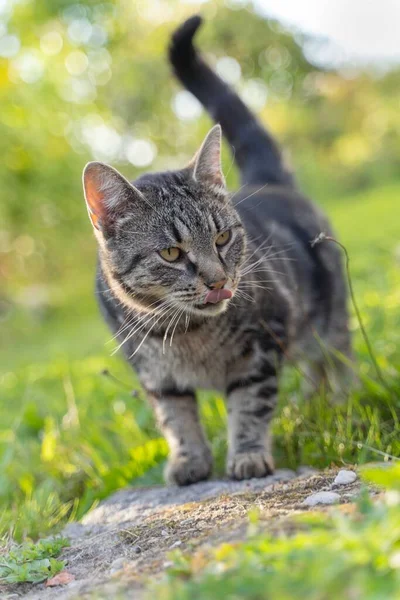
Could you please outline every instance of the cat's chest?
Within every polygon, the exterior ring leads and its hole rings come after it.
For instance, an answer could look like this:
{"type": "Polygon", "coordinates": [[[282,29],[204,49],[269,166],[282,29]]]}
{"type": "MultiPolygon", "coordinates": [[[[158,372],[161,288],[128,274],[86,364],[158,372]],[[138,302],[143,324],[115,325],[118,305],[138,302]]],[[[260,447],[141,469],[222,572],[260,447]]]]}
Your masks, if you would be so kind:
{"type": "Polygon", "coordinates": [[[225,390],[228,371],[239,349],[235,336],[225,330],[218,328],[214,330],[211,328],[185,334],[175,335],[171,342],[170,338],[166,339],[154,338],[148,341],[143,350],[140,372],[140,377],[144,386],[149,389],[161,389],[170,385],[178,384],[180,388],[200,388],[225,390]]]}

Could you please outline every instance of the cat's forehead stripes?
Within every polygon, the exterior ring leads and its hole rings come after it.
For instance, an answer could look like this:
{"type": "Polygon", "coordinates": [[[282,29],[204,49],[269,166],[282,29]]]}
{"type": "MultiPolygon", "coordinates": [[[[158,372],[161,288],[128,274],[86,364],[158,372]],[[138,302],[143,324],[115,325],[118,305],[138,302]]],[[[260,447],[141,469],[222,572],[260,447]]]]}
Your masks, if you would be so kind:
{"type": "Polygon", "coordinates": [[[208,217],[208,222],[209,228],[211,232],[215,232],[219,231],[215,216],[213,214],[209,214],[208,217]]]}

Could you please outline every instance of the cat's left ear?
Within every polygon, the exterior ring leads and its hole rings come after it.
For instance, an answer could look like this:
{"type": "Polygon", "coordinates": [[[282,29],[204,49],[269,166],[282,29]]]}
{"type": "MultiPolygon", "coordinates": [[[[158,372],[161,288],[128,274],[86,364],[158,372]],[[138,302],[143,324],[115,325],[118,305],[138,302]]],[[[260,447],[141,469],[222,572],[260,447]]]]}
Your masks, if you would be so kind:
{"type": "Polygon", "coordinates": [[[222,171],[221,162],[221,152],[222,132],[221,127],[218,123],[209,131],[200,148],[192,160],[189,166],[193,168],[193,178],[197,181],[205,183],[214,186],[225,187],[225,179],[222,171]]]}
{"type": "Polygon", "coordinates": [[[100,231],[106,236],[112,234],[116,223],[121,216],[132,210],[135,205],[141,206],[144,200],[143,196],[140,191],[127,181],[118,171],[106,164],[99,162],[91,162],[86,165],[83,174],[83,185],[85,198],[90,219],[94,228],[100,231]]]}

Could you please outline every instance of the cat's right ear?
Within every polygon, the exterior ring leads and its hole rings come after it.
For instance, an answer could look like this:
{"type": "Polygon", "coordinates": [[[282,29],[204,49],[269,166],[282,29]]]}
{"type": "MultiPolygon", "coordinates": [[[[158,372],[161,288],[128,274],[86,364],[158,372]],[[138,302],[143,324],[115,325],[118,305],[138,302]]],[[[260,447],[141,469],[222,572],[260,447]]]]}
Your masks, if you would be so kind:
{"type": "Polygon", "coordinates": [[[114,225],[118,218],[124,214],[135,201],[143,201],[143,197],[140,191],[131,184],[117,171],[113,168],[101,162],[89,162],[86,166],[83,172],[83,185],[85,198],[89,216],[94,228],[105,234],[111,234],[114,225]]]}
{"type": "Polygon", "coordinates": [[[204,140],[202,145],[188,166],[193,169],[193,177],[196,181],[200,181],[207,184],[219,187],[225,188],[225,181],[221,165],[221,154],[222,132],[221,126],[217,124],[210,130],[204,140]]]}

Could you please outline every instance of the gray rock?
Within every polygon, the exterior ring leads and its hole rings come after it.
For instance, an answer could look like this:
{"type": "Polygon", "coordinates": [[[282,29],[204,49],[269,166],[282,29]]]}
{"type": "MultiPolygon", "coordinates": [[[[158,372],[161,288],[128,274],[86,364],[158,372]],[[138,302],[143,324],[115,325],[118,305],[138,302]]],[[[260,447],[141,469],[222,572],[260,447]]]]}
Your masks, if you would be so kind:
{"type": "Polygon", "coordinates": [[[110,571],[110,574],[114,574],[118,572],[124,568],[128,562],[126,558],[123,556],[116,559],[111,563],[109,571],[110,571]]]}
{"type": "Polygon", "coordinates": [[[352,483],[357,480],[357,475],[354,471],[348,470],[340,470],[336,477],[334,481],[334,485],[347,485],[352,483]]]}
{"type": "Polygon", "coordinates": [[[300,466],[297,470],[297,476],[303,478],[307,478],[313,475],[318,474],[318,470],[312,467],[308,466],[300,466]]]}
{"type": "Polygon", "coordinates": [[[341,498],[340,495],[334,492],[325,491],[321,491],[313,494],[307,497],[302,503],[307,506],[326,505],[331,505],[339,502],[341,498]]]}

